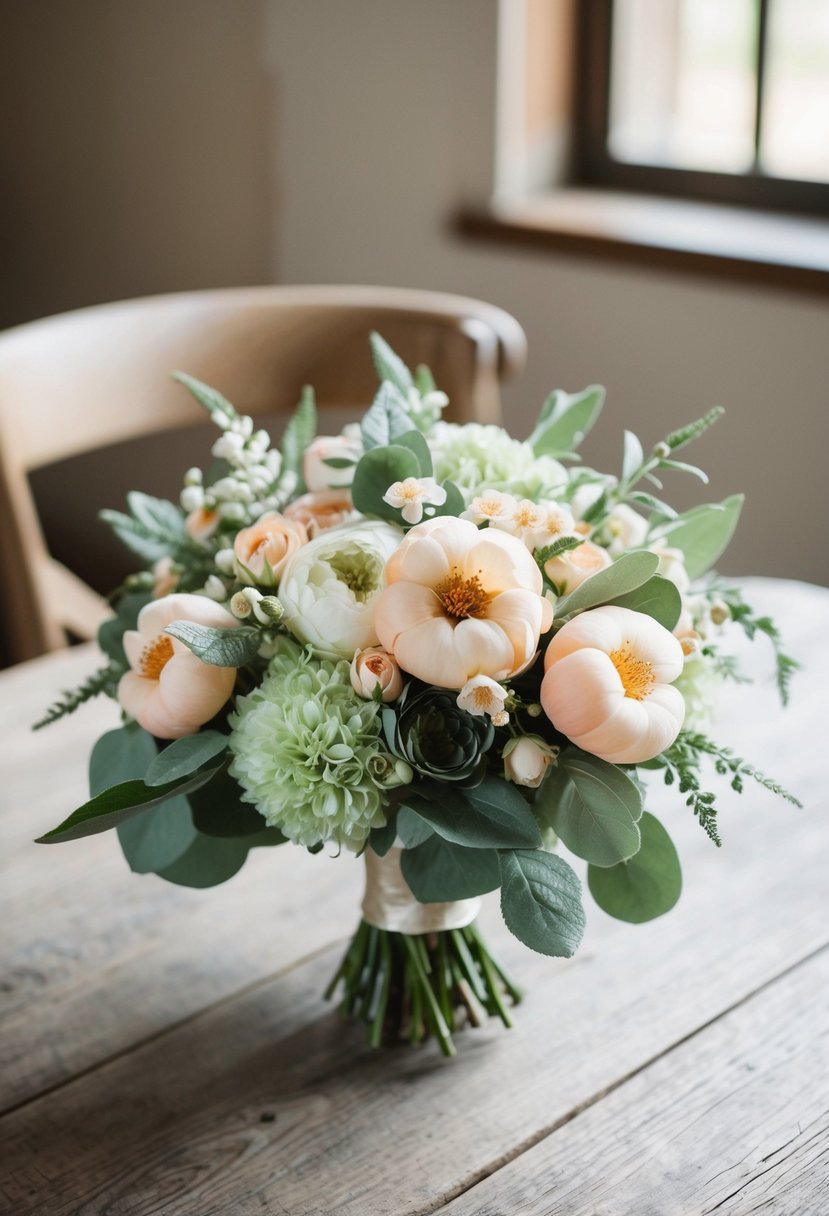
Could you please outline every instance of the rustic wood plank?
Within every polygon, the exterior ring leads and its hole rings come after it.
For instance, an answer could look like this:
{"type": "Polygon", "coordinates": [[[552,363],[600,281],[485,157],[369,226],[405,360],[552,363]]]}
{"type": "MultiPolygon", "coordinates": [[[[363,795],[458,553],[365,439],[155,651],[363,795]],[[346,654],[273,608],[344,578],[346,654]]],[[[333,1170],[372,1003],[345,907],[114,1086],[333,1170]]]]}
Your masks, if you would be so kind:
{"type": "Polygon", "coordinates": [[[628,1214],[691,1213],[737,1216],[764,1210],[787,1216],[829,1211],[829,1008],[825,999],[829,980],[829,951],[823,950],[644,1070],[441,1211],[441,1216],[501,1216],[508,1212],[532,1212],[534,1216],[624,1216],[628,1214]]]}
{"type": "MultiPolygon", "coordinates": [[[[424,1212],[462,1190],[566,1116],[826,941],[826,918],[809,885],[823,878],[819,858],[827,821],[820,751],[807,745],[810,724],[826,712],[823,682],[810,673],[787,723],[771,715],[758,722],[745,713],[754,694],[734,689],[732,739],[815,801],[815,812],[806,818],[763,795],[730,800],[724,824],[730,858],[716,853],[680,806],[668,815],[687,867],[686,894],[672,916],[635,931],[594,913],[585,950],[572,965],[553,964],[508,941],[505,953],[520,979],[535,986],[512,1034],[493,1028],[464,1039],[459,1059],[445,1067],[433,1051],[365,1054],[355,1033],[343,1031],[318,997],[336,950],[217,1007],[1,1121],[4,1193],[17,1213],[38,1209],[54,1189],[50,1212],[99,1212],[105,1203],[122,1212],[258,1211],[424,1212]],[[777,843],[786,820],[793,824],[784,848],[777,843]],[[276,1114],[275,1123],[259,1124],[261,1113],[276,1114]]],[[[173,903],[143,930],[155,934],[141,974],[146,990],[176,986],[176,958],[207,972],[202,942],[181,942],[180,909],[173,903]]],[[[73,983],[79,1001],[63,1024],[74,1033],[78,1017],[93,1022],[135,965],[103,952],[73,983]],[[121,968],[113,987],[106,982],[112,967],[121,968]]],[[[824,625],[826,598],[793,591],[784,613],[798,607],[805,649],[824,625]]],[[[265,925],[276,939],[285,935],[283,894],[276,892],[271,911],[245,918],[253,942],[271,949],[265,925]]],[[[120,1021],[108,1030],[98,1060],[137,1041],[134,1011],[123,1008],[120,1021]]],[[[298,881],[292,937],[315,924],[313,891],[298,881]]],[[[46,999],[30,1006],[30,1042],[39,1042],[46,999]]],[[[152,1033],[158,1035],[173,1019],[162,995],[152,1033]]],[[[223,973],[233,946],[233,930],[214,964],[223,973]]],[[[126,875],[108,894],[144,884],[126,875]]],[[[341,903],[334,911],[341,930],[352,918],[341,903]]],[[[57,1075],[63,1079],[73,1068],[71,1048],[57,1075]]],[[[44,1054],[57,1048],[53,1022],[44,1054]]],[[[300,851],[277,850],[299,863],[300,851]]]]}

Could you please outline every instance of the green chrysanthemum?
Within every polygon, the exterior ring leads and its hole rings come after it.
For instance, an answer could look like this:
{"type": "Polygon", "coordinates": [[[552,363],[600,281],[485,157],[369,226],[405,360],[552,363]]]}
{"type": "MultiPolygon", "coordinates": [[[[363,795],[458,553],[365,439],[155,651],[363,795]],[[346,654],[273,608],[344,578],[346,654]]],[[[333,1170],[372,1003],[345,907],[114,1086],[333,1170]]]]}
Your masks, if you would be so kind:
{"type": "Polygon", "coordinates": [[[382,751],[378,703],[360,699],[351,687],[348,662],[314,659],[285,637],[280,641],[264,682],[248,696],[238,698],[236,712],[230,715],[232,763],[229,771],[243,787],[243,800],[254,804],[269,825],[278,827],[288,838],[307,847],[331,840],[357,852],[363,845],[371,828],[385,823],[381,793],[371,774],[382,751]]]}
{"type": "Polygon", "coordinates": [[[548,456],[536,456],[528,443],[513,439],[503,428],[493,425],[470,424],[462,425],[440,422],[433,427],[428,438],[433,457],[435,477],[439,482],[448,479],[458,486],[468,503],[483,489],[494,489],[536,501],[554,497],[566,487],[568,479],[567,471],[558,461],[548,456]]]}

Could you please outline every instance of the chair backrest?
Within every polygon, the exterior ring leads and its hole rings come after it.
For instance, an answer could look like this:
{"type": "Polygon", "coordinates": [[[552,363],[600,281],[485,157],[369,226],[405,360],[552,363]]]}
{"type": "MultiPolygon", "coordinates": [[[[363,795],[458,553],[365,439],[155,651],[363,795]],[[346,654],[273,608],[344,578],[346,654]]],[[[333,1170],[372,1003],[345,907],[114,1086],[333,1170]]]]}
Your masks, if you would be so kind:
{"type": "Polygon", "coordinates": [[[303,384],[313,384],[320,406],[347,407],[355,416],[369,403],[377,385],[368,348],[368,332],[378,330],[411,366],[425,362],[452,402],[446,416],[455,421],[500,421],[500,381],[523,367],[526,340],[518,322],[502,310],[477,301],[445,294],[384,288],[320,286],[235,289],[167,295],[98,306],[40,320],[0,334],[0,507],[3,539],[0,558],[8,657],[14,662],[66,645],[66,628],[85,636],[95,627],[101,606],[50,559],[29,484],[29,474],[42,466],[118,442],[204,422],[204,413],[168,374],[181,368],[221,390],[241,411],[258,416],[286,416],[295,406],[303,384]]]}

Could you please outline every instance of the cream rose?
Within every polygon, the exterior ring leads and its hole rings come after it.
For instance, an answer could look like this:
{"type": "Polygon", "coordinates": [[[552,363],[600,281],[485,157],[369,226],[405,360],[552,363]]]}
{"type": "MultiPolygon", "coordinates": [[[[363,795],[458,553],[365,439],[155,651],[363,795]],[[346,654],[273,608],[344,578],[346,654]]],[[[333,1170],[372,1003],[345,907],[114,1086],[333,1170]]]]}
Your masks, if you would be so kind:
{"type": "Polygon", "coordinates": [[[502,755],[504,762],[504,775],[506,779],[516,784],[530,788],[537,788],[541,783],[549,767],[554,761],[558,749],[552,747],[538,736],[526,735],[511,740],[505,745],[502,755]]]}
{"type": "Polygon", "coordinates": [[[242,580],[262,586],[277,586],[288,559],[309,540],[304,524],[275,512],[269,512],[261,517],[255,524],[239,531],[233,545],[237,573],[242,580]]]}
{"type": "Polygon", "coordinates": [[[566,551],[547,561],[544,568],[547,576],[562,595],[567,594],[572,591],[593,574],[611,565],[612,560],[608,552],[591,541],[586,540],[576,548],[566,551]]]}
{"type": "Polygon", "coordinates": [[[307,493],[298,498],[284,509],[284,518],[300,522],[306,529],[309,538],[313,539],[323,531],[342,525],[355,515],[351,495],[349,489],[335,489],[307,493]]]}
{"type": "Polygon", "coordinates": [[[201,661],[182,643],[165,632],[166,627],[179,619],[217,628],[235,628],[239,622],[225,609],[206,597],[187,594],[173,594],[147,604],[139,613],[136,630],[126,631],[122,642],[131,670],[122,676],[117,689],[117,697],[123,709],[151,734],[159,738],[173,739],[194,733],[220,710],[232,693],[236,676],[236,668],[209,665],[201,661]]]}
{"type": "Polygon", "coordinates": [[[381,692],[381,700],[386,703],[393,701],[399,696],[404,684],[401,671],[393,656],[389,655],[382,647],[370,647],[356,652],[352,661],[350,671],[352,686],[359,696],[372,699],[378,687],[381,692]]]}

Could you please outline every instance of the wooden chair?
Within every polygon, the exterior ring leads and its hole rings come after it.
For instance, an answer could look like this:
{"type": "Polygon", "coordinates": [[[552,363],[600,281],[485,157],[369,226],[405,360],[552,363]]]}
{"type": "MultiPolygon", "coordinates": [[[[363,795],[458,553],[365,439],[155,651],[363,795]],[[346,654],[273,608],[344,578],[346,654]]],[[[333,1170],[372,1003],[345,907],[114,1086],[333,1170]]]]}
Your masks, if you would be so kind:
{"type": "Polygon", "coordinates": [[[304,383],[314,385],[320,405],[348,407],[355,417],[370,401],[376,386],[368,345],[368,333],[376,328],[411,366],[425,362],[452,403],[446,416],[456,421],[500,421],[499,381],[523,367],[526,340],[518,322],[500,309],[463,297],[418,291],[345,287],[262,287],[177,294],[106,304],[36,321],[0,334],[0,510],[2,517],[0,572],[9,661],[17,662],[66,645],[68,631],[79,637],[92,636],[106,608],[88,586],[50,556],[28,479],[35,470],[83,452],[205,421],[203,412],[168,374],[177,367],[217,387],[245,414],[285,417],[295,406],[304,383]]]}

